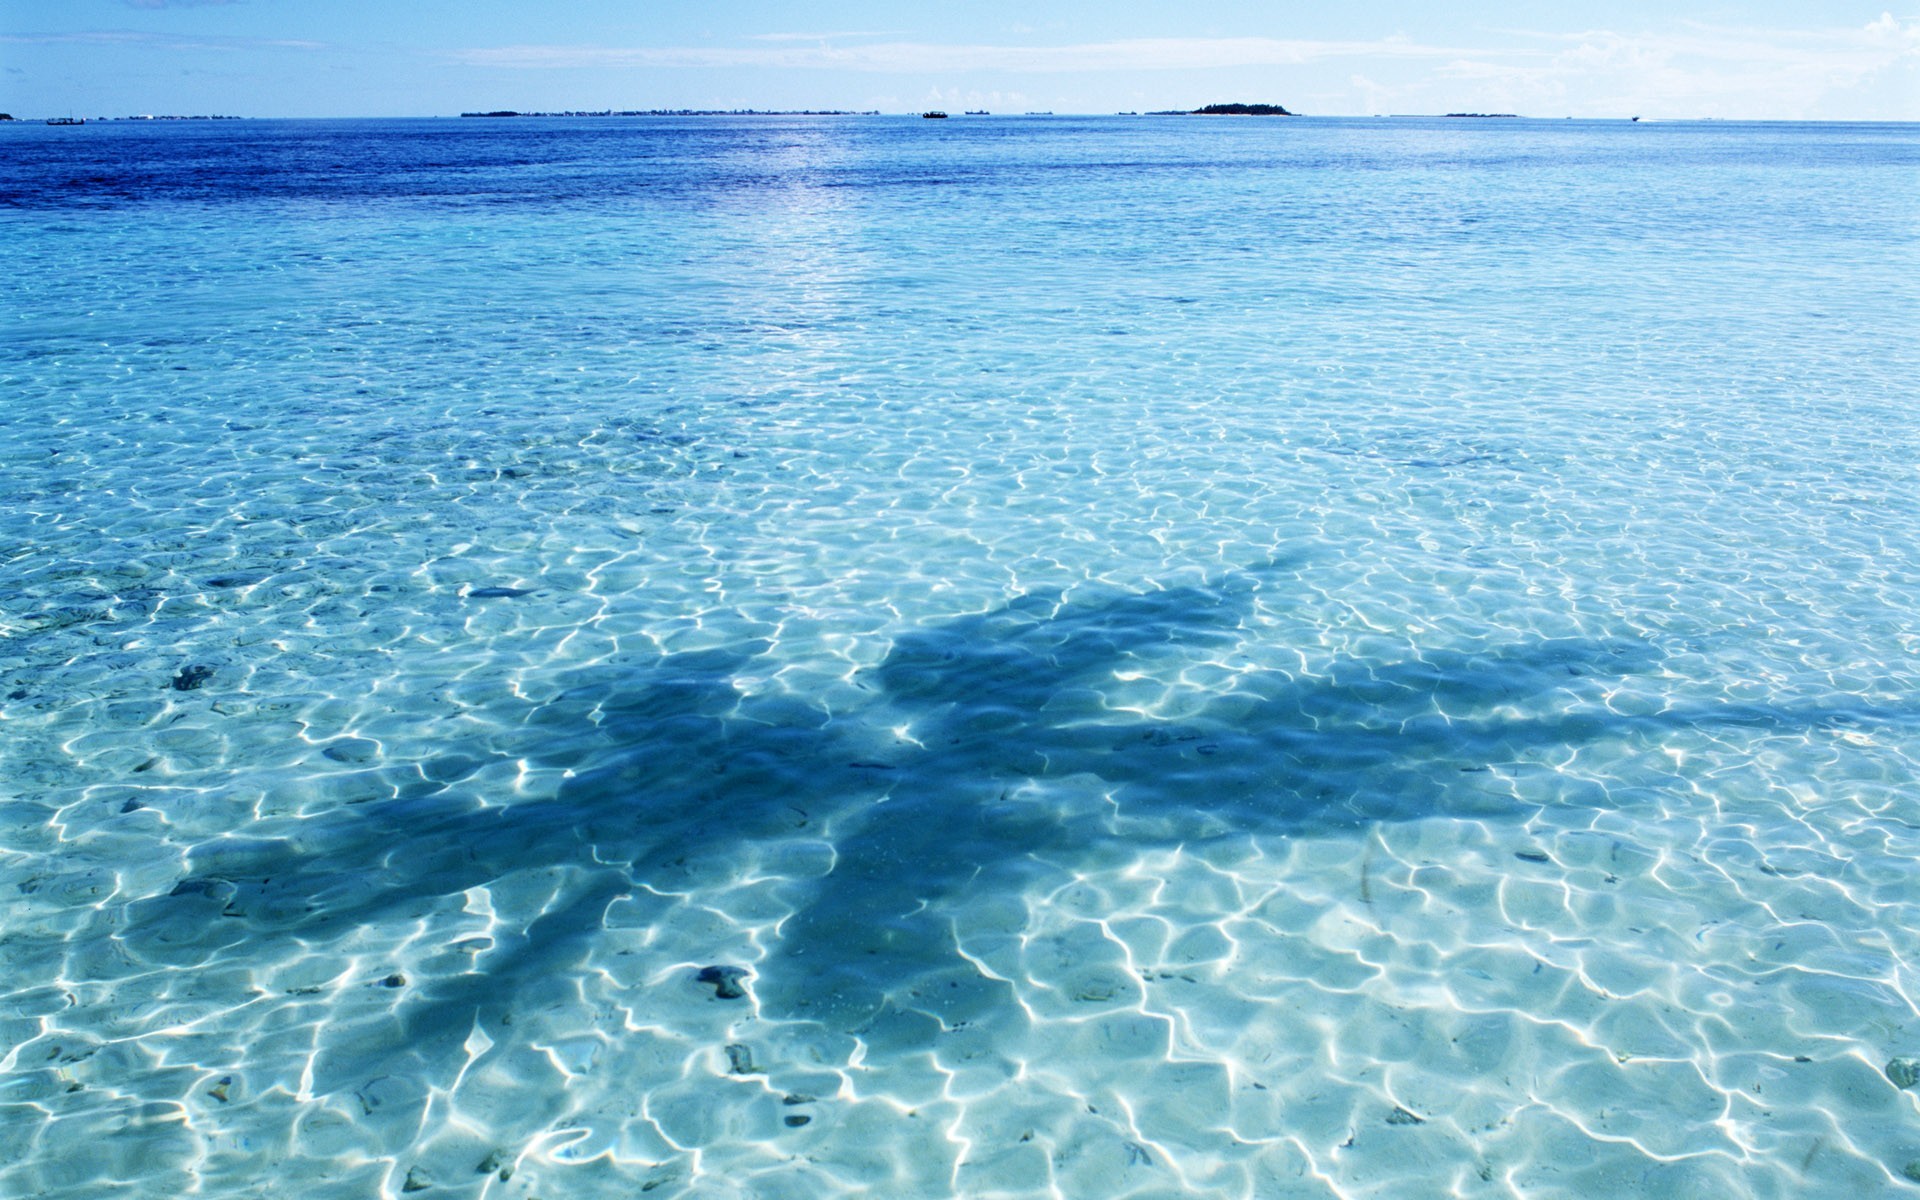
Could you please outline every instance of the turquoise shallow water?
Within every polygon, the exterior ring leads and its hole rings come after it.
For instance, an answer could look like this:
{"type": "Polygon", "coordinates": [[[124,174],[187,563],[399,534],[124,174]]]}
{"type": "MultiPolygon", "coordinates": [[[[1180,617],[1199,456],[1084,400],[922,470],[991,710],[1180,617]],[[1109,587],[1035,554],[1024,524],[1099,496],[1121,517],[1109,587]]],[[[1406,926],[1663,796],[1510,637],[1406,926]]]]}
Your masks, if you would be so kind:
{"type": "Polygon", "coordinates": [[[1765,1196],[1920,1194],[1920,977],[1920,421],[1919,132],[1914,127],[1419,121],[872,119],[332,122],[0,129],[0,221],[8,251],[0,388],[0,1195],[63,1197],[302,1196],[1765,1196]]]}

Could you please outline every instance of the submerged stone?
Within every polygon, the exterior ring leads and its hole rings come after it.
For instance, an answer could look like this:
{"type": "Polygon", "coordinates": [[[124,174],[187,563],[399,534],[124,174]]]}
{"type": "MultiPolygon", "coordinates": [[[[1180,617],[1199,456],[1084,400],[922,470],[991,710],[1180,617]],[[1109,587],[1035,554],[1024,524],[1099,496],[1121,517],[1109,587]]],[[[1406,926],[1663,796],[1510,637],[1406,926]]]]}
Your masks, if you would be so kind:
{"type": "Polygon", "coordinates": [[[476,1174],[494,1174],[503,1182],[510,1180],[514,1169],[505,1151],[498,1147],[489,1152],[476,1168],[476,1174]]]}
{"type": "Polygon", "coordinates": [[[535,589],[494,586],[471,589],[465,594],[470,598],[513,598],[532,594],[535,589]]]}
{"type": "Polygon", "coordinates": [[[370,740],[359,738],[345,738],[325,748],[322,752],[323,756],[333,761],[348,764],[362,764],[372,761],[377,755],[378,744],[370,740]]]}
{"type": "Polygon", "coordinates": [[[172,680],[171,685],[174,690],[184,691],[197,690],[214,674],[214,667],[203,665],[187,665],[172,680]]]}
{"type": "Polygon", "coordinates": [[[742,998],[747,994],[739,982],[748,977],[748,972],[742,968],[725,965],[713,965],[701,969],[695,977],[697,983],[714,986],[717,999],[737,999],[742,998]]]}
{"type": "Polygon", "coordinates": [[[1902,1089],[1913,1089],[1916,1084],[1920,1084],[1920,1058],[1908,1057],[1896,1057],[1888,1062],[1885,1072],[1890,1081],[1902,1089]]]}
{"type": "Polygon", "coordinates": [[[729,1073],[737,1075],[749,1075],[765,1073],[753,1061],[750,1048],[741,1044],[729,1044],[724,1048],[729,1064],[729,1073]]]}

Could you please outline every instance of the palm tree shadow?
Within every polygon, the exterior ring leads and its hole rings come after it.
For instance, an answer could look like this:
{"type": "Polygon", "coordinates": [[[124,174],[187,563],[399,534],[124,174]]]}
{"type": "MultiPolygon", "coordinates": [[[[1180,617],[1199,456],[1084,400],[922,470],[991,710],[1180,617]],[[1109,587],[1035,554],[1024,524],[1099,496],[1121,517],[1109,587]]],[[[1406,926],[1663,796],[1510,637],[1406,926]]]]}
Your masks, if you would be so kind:
{"type": "Polygon", "coordinates": [[[1640,641],[1523,639],[1384,662],[1338,659],[1317,675],[1246,671],[1175,719],[1116,701],[1116,684],[1228,661],[1256,632],[1255,601],[1272,581],[1248,571],[1206,585],[1124,593],[1029,596],[905,634],[862,680],[874,698],[852,711],[753,693],[737,681],[764,668],[767,644],[664,657],[619,679],[590,681],[552,706],[550,764],[572,773],[551,799],[491,806],[464,784],[472,764],[428,768],[418,792],[320,815],[279,841],[220,843],[195,852],[192,874],[170,893],[130,905],[122,941],[134,954],[174,966],[278,955],[285,938],[321,948],[364,926],[418,916],[522,871],[564,869],[563,891],[526,930],[507,931],[466,971],[420,982],[395,1020],[395,1044],[457,1046],[479,1020],[491,1029],[529,987],[582,970],[612,904],[626,894],[729,847],[805,834],[832,842],[832,870],[788,885],[794,909],[752,983],[764,1011],[855,1027],[934,980],[980,979],[953,936],[957,912],[984,896],[1019,896],[1037,875],[1058,875],[1093,847],[1170,845],[1214,836],[1345,837],[1378,823],[1440,818],[1519,819],[1546,803],[1611,806],[1614,796],[1542,769],[1546,785],[1524,797],[1488,782],[1502,764],[1537,763],[1605,739],[1653,745],[1683,729],[1796,729],[1906,716],[1744,706],[1623,717],[1596,700],[1600,683],[1656,669],[1660,655],[1640,641]]]}
{"type": "MultiPolygon", "coordinates": [[[[1399,664],[1338,661],[1322,676],[1243,673],[1233,689],[1176,719],[1113,704],[1116,680],[1208,659],[1219,666],[1250,637],[1258,580],[1235,575],[1214,586],[1076,599],[1028,595],[993,611],[903,635],[869,677],[886,700],[881,709],[911,736],[889,757],[898,779],[881,800],[852,814],[835,839],[836,867],[813,886],[789,923],[760,989],[783,1009],[857,1022],[944,972],[971,974],[953,934],[955,908],[983,896],[1017,895],[1039,875],[1061,878],[1088,847],[1121,841],[1147,848],[1226,836],[1346,836],[1376,823],[1450,817],[1517,819],[1539,807],[1489,783],[1488,767],[1617,733],[1618,721],[1582,711],[1529,721],[1512,714],[1587,678],[1616,678],[1655,667],[1658,657],[1643,642],[1529,639],[1472,652],[1439,651],[1399,664]]],[[[1604,793],[1562,785],[1559,802],[1607,803],[1604,793]]]]}

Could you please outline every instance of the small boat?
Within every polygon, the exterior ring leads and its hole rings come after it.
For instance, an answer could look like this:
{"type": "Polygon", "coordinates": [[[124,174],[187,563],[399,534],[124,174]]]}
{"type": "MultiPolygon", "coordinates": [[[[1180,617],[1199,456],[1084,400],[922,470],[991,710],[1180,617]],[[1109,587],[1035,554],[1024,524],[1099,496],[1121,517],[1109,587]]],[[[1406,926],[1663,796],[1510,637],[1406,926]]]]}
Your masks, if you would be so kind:
{"type": "Polygon", "coordinates": [[[85,124],[85,118],[64,117],[48,118],[45,123],[50,126],[76,126],[85,124]]]}
{"type": "Polygon", "coordinates": [[[921,116],[926,119],[948,119],[948,114],[943,111],[929,111],[921,113],[921,116]]]}

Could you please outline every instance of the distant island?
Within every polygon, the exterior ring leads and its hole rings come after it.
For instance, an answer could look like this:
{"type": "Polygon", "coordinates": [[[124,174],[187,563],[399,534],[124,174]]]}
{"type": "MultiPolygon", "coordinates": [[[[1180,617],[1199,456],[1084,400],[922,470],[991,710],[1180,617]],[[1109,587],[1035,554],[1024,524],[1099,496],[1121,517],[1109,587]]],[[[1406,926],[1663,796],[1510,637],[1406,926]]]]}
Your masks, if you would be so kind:
{"type": "MultiPolygon", "coordinates": [[[[89,118],[55,117],[46,119],[47,124],[78,125],[88,122],[129,121],[186,121],[237,120],[244,119],[236,116],[216,114],[202,115],[182,115],[166,114],[162,115],[141,114],[116,117],[98,116],[89,118]]],[[[10,114],[0,113],[0,121],[11,121],[20,120],[10,114]]]]}
{"type": "Polygon", "coordinates": [[[1211,104],[1191,111],[1191,115],[1243,115],[1266,116],[1291,116],[1296,115],[1278,104],[1256,103],[1228,103],[1224,104],[1211,104]]]}
{"type": "Polygon", "coordinates": [[[796,115],[819,116],[880,115],[878,110],[861,111],[833,110],[771,110],[737,109],[732,110],[654,109],[655,110],[537,111],[502,110],[461,112],[461,118],[513,118],[520,117],[549,118],[675,116],[791,116],[796,115]]]}
{"type": "Polygon", "coordinates": [[[1447,118],[1469,118],[1482,119],[1505,118],[1517,118],[1517,114],[1510,113],[1451,112],[1442,115],[1447,118]]]}

